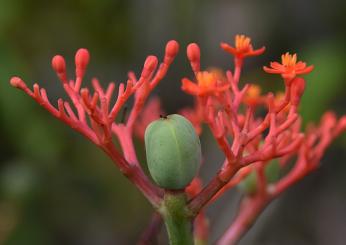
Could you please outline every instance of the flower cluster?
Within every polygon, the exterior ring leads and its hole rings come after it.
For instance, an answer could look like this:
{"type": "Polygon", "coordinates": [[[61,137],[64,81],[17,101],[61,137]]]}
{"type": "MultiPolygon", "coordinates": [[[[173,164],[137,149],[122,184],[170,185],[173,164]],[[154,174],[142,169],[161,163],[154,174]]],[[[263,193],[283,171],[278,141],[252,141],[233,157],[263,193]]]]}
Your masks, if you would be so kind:
{"type": "MultiPolygon", "coordinates": [[[[195,102],[193,108],[184,108],[179,112],[190,120],[199,135],[203,132],[203,124],[208,126],[225,157],[222,166],[211,181],[203,186],[200,178],[196,176],[192,183],[184,190],[188,198],[187,208],[195,222],[195,238],[207,241],[208,225],[205,208],[230,189],[246,181],[250,175],[254,176],[255,189],[246,193],[235,219],[217,244],[233,244],[241,237],[268,203],[299,180],[317,168],[325,151],[332,141],[346,129],[346,115],[338,119],[333,112],[326,112],[318,125],[310,125],[304,133],[301,124],[302,119],[297,111],[307,82],[300,76],[312,71],[314,67],[297,60],[297,55],[283,54],[281,63],[271,62],[269,67],[263,66],[266,73],[280,74],[284,82],[284,91],[275,95],[271,93],[263,94],[259,85],[246,83],[240,87],[240,77],[245,58],[261,55],[266,48],[254,49],[250,38],[243,35],[236,35],[234,47],[225,43],[221,43],[221,48],[234,57],[234,69],[223,72],[216,70],[201,69],[201,58],[199,45],[192,43],[187,46],[187,56],[194,74],[194,79],[182,78],[181,89],[186,93],[193,96],[195,102]],[[272,179],[267,169],[274,161],[278,163],[278,172],[288,164],[293,164],[291,170],[280,177],[272,179]],[[266,110],[265,116],[257,116],[257,110],[266,110]]],[[[159,117],[162,111],[158,97],[146,102],[151,92],[164,77],[178,52],[179,46],[176,41],[168,41],[164,57],[160,65],[156,56],[148,56],[138,79],[134,72],[129,72],[127,81],[118,85],[111,83],[103,89],[97,79],[92,79],[93,93],[87,88],[81,88],[83,79],[89,60],[89,52],[85,49],[78,50],[75,57],[76,70],[74,79],[68,79],[64,58],[58,54],[52,60],[52,66],[60,80],[71,102],[59,99],[57,107],[52,106],[45,90],[34,83],[33,90],[29,89],[21,78],[15,76],[10,80],[11,85],[24,91],[54,116],[79,132],[103,150],[113,161],[123,174],[141,190],[154,207],[159,208],[166,191],[152,183],[142,169],[133,146],[133,135],[143,139],[144,131],[148,124],[159,117]],[[117,123],[116,119],[125,104],[133,96],[134,103],[127,118],[117,123]],[[122,149],[117,149],[113,141],[113,135],[119,140],[122,149]],[[116,102],[111,99],[117,86],[116,102]]]]}

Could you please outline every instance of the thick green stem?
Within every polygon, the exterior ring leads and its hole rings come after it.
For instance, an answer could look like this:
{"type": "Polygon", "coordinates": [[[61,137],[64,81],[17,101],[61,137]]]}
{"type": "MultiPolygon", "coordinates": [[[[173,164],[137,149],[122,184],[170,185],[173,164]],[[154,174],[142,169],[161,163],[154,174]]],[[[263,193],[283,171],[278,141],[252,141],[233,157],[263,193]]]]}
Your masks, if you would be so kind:
{"type": "Polygon", "coordinates": [[[165,223],[168,234],[170,245],[193,245],[192,217],[188,211],[187,206],[187,201],[185,193],[179,192],[165,192],[164,200],[160,209],[160,212],[165,223]]]}

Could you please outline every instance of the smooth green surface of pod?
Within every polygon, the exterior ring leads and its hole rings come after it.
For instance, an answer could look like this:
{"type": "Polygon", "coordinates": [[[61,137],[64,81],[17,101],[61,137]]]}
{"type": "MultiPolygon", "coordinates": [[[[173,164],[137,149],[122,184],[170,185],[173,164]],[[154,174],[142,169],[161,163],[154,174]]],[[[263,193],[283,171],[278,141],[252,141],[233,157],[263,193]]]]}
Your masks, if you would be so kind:
{"type": "Polygon", "coordinates": [[[168,189],[182,189],[188,185],[196,175],[200,165],[201,159],[201,150],[200,141],[191,123],[184,117],[178,114],[174,114],[157,120],[153,122],[146,128],[145,135],[145,143],[148,168],[151,175],[155,182],[161,187],[168,189]]]}

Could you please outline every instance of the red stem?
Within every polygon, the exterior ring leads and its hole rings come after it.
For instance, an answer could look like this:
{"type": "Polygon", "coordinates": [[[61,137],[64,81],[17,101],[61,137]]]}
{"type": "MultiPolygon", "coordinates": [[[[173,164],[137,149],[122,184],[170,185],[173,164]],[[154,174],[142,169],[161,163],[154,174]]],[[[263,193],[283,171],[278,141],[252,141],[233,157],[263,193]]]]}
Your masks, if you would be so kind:
{"type": "Polygon", "coordinates": [[[139,166],[139,161],[138,161],[132,138],[132,130],[122,124],[117,125],[113,124],[112,127],[112,131],[116,134],[122,149],[124,156],[124,157],[130,165],[135,165],[139,166]]]}
{"type": "Polygon", "coordinates": [[[158,207],[162,200],[161,195],[162,197],[162,190],[156,186],[152,184],[148,178],[143,172],[141,168],[135,165],[129,165],[125,158],[119,153],[112,142],[110,142],[102,146],[102,148],[110,157],[124,175],[139,189],[154,207],[158,207]]]}
{"type": "Polygon", "coordinates": [[[241,206],[237,216],[231,225],[220,239],[216,244],[219,245],[232,245],[237,243],[242,237],[251,227],[253,225],[257,218],[268,203],[270,201],[266,198],[264,198],[260,195],[246,198],[241,202],[241,206]]]}
{"type": "MultiPolygon", "coordinates": [[[[220,170],[216,176],[211,180],[205,188],[203,188],[201,192],[191,200],[190,201],[188,205],[189,208],[193,214],[197,214],[201,209],[204,205],[206,205],[213,196],[229,181],[224,181],[222,177],[222,170],[220,170]]],[[[229,175],[231,176],[230,178],[235,175],[235,174],[238,170],[238,168],[231,168],[233,169],[228,169],[230,170],[229,175]]]]}

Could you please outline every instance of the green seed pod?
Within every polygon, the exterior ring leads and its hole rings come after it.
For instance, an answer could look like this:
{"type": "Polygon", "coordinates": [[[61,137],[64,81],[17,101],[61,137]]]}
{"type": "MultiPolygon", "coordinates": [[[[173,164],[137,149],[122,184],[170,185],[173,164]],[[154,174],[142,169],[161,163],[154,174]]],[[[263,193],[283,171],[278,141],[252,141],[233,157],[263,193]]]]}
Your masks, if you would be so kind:
{"type": "Polygon", "coordinates": [[[257,185],[256,180],[257,182],[257,177],[255,172],[253,171],[247,175],[237,186],[239,190],[243,193],[249,195],[253,195],[255,192],[256,194],[257,185]]]}
{"type": "MultiPolygon", "coordinates": [[[[247,177],[238,184],[238,188],[245,194],[250,195],[256,194],[255,193],[257,189],[257,176],[255,172],[256,171],[252,171],[247,177]]],[[[280,177],[280,165],[278,160],[274,159],[265,166],[265,176],[268,183],[273,183],[277,181],[280,177]]]]}
{"type": "Polygon", "coordinates": [[[146,128],[145,135],[145,142],[147,161],[149,172],[156,183],[161,187],[168,189],[182,189],[190,183],[197,173],[201,160],[201,148],[199,139],[191,123],[181,115],[174,114],[157,120],[153,122],[146,128]]]}

